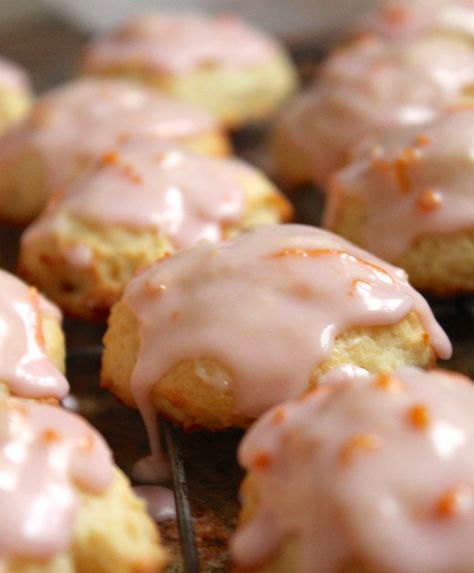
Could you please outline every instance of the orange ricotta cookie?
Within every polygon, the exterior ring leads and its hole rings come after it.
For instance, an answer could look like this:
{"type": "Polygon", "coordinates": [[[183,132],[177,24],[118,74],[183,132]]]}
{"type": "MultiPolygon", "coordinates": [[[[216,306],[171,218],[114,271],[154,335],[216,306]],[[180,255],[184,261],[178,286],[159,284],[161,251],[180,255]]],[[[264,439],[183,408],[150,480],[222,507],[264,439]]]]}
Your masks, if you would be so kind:
{"type": "Polygon", "coordinates": [[[213,16],[193,13],[151,13],[134,17],[117,28],[93,41],[86,50],[83,67],[85,74],[113,76],[125,76],[182,100],[196,105],[212,114],[226,127],[237,128],[247,123],[268,118],[275,110],[296,88],[296,73],[283,46],[263,31],[258,30],[236,17],[228,15],[213,16]]]}
{"type": "Polygon", "coordinates": [[[405,367],[388,376],[348,376],[341,372],[329,383],[295,401],[284,404],[266,414],[245,436],[239,450],[239,460],[247,472],[241,493],[242,505],[241,522],[231,544],[236,571],[252,573],[468,573],[474,569],[474,464],[472,453],[474,446],[474,390],[471,379],[444,370],[427,372],[405,367]]]}
{"type": "Polygon", "coordinates": [[[25,72],[18,66],[0,56],[0,133],[4,132],[13,124],[25,116],[32,103],[32,93],[29,80],[25,72]]]}
{"type": "Polygon", "coordinates": [[[22,238],[19,265],[22,274],[42,289],[67,312],[86,318],[103,317],[121,294],[125,286],[138,269],[202,240],[214,242],[224,239],[251,225],[280,222],[291,215],[290,205],[265,176],[249,165],[236,159],[210,158],[145,138],[111,148],[85,173],[68,188],[65,196],[52,204],[40,218],[27,229],[22,238]]]}
{"type": "Polygon", "coordinates": [[[474,195],[474,165],[473,161],[474,139],[474,106],[453,109],[428,127],[405,129],[374,138],[359,147],[352,162],[333,177],[330,186],[324,221],[326,227],[344,236],[381,257],[404,268],[415,287],[442,295],[474,292],[474,195]]]}
{"type": "Polygon", "coordinates": [[[135,135],[139,135],[158,141],[168,141],[182,145],[201,153],[212,155],[228,155],[230,148],[228,141],[213,118],[201,111],[124,80],[99,78],[77,80],[49,92],[39,99],[26,119],[8,133],[0,142],[0,218],[19,223],[27,223],[38,214],[50,196],[59,191],[110,147],[135,135]]]}
{"type": "Polygon", "coordinates": [[[403,364],[430,366],[439,357],[448,358],[452,349],[447,337],[434,318],[426,302],[408,283],[404,272],[389,265],[331,233],[315,228],[296,225],[273,225],[254,229],[220,245],[203,243],[149,267],[129,283],[121,299],[112,310],[106,335],[101,377],[102,383],[129,406],[138,406],[146,420],[154,420],[157,411],[186,427],[220,429],[231,426],[245,427],[269,408],[316,385],[321,375],[337,367],[355,365],[373,372],[388,372],[403,364]]]}
{"type": "Polygon", "coordinates": [[[64,334],[61,328],[61,313],[58,308],[45,299],[36,289],[27,285],[9,273],[0,270],[0,398],[8,394],[34,399],[49,401],[58,401],[66,396],[69,386],[63,375],[65,354],[64,334]]]}
{"type": "Polygon", "coordinates": [[[402,126],[427,124],[434,119],[449,105],[474,101],[472,87],[474,83],[474,46],[455,38],[427,37],[398,42],[387,42],[370,36],[339,49],[323,65],[316,82],[283,111],[275,126],[272,138],[272,152],[275,171],[280,179],[290,185],[314,182],[324,189],[331,174],[349,160],[351,147],[367,135],[402,126]]]}
{"type": "Polygon", "coordinates": [[[111,453],[101,436],[86,422],[77,416],[59,408],[11,398],[0,398],[0,569],[8,573],[158,573],[162,571],[166,560],[155,526],[146,513],[143,503],[134,495],[125,476],[113,465],[111,453]]]}

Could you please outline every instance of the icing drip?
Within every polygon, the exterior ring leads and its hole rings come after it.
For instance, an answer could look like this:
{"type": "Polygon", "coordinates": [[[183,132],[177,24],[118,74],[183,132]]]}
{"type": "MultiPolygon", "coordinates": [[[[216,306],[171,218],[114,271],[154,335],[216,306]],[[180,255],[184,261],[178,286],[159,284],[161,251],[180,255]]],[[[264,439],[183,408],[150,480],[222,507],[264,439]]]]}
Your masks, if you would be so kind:
{"type": "Polygon", "coordinates": [[[110,451],[101,437],[85,422],[78,417],[59,408],[13,399],[2,399],[0,406],[0,559],[19,557],[45,561],[66,550],[70,543],[72,530],[78,507],[78,488],[90,494],[100,494],[108,487],[114,477],[110,451]]]}
{"type": "Polygon", "coordinates": [[[12,393],[22,397],[35,398],[53,397],[60,399],[66,395],[69,389],[69,385],[64,377],[49,359],[46,353],[43,337],[42,324],[42,316],[49,316],[60,322],[61,315],[58,309],[37,293],[35,289],[27,286],[15,277],[4,271],[0,271],[0,382],[5,383],[12,393]]]}
{"type": "MultiPolygon", "coordinates": [[[[200,244],[147,269],[128,284],[123,299],[140,321],[141,344],[130,386],[136,402],[149,426],[154,427],[155,413],[149,396],[153,386],[172,366],[185,359],[212,358],[228,369],[232,376],[229,382],[235,401],[235,412],[250,417],[256,417],[274,404],[299,394],[307,387],[313,368],[330,355],[336,336],[352,328],[397,324],[412,311],[418,312],[437,354],[447,359],[451,351],[450,343],[433,316],[426,302],[408,283],[404,273],[330,233],[310,227],[284,225],[258,228],[222,245],[200,244]]],[[[214,381],[208,375],[202,380],[222,392],[222,375],[214,381]]]]}
{"type": "Polygon", "coordinates": [[[356,570],[384,573],[445,573],[449,571],[472,571],[474,556],[471,540],[474,534],[474,463],[471,455],[474,443],[474,391],[468,378],[440,371],[427,373],[411,368],[402,368],[393,375],[365,378],[343,376],[333,386],[326,385],[295,402],[284,404],[266,414],[247,434],[240,446],[239,460],[250,473],[250,488],[258,498],[258,504],[249,520],[240,529],[232,542],[232,552],[237,566],[250,567],[267,562],[291,538],[296,545],[293,573],[333,573],[356,570]]]}
{"type": "Polygon", "coordinates": [[[437,118],[446,107],[457,102],[472,99],[467,91],[474,82],[474,51],[468,44],[444,38],[430,38],[398,44],[388,44],[373,38],[364,40],[335,52],[323,67],[315,85],[299,97],[281,118],[280,128],[300,151],[306,155],[314,171],[313,175],[318,183],[324,183],[332,172],[346,163],[351,148],[364,136],[401,126],[424,125],[437,118]]]}
{"type": "MultiPolygon", "coordinates": [[[[134,229],[160,229],[176,248],[182,248],[203,239],[214,242],[223,239],[227,228],[239,222],[243,215],[245,196],[244,188],[245,180],[255,176],[255,170],[234,159],[218,159],[196,155],[164,143],[141,138],[110,150],[102,156],[101,160],[71,186],[65,197],[29,228],[22,239],[25,245],[43,233],[49,234],[56,225],[60,226],[62,214],[67,213],[76,218],[100,225],[121,225],[134,229]]],[[[80,252],[68,257],[72,265],[76,259],[79,266],[87,261],[88,254],[80,252]]]]}
{"type": "Polygon", "coordinates": [[[135,17],[111,33],[100,37],[90,45],[86,55],[84,66],[86,72],[92,73],[122,65],[136,66],[138,70],[144,67],[147,71],[162,73],[183,74],[199,66],[221,65],[231,67],[246,67],[260,64],[279,54],[280,49],[271,38],[235,17],[225,16],[210,17],[199,14],[152,14],[135,17]]]}
{"type": "Polygon", "coordinates": [[[120,80],[82,79],[51,91],[37,102],[27,119],[3,138],[0,150],[0,167],[22,156],[26,151],[38,157],[43,164],[50,192],[56,191],[97,157],[112,146],[133,136],[142,136],[157,140],[169,140],[174,141],[212,132],[217,129],[215,121],[203,112],[131,83],[120,80]]]}
{"type": "Polygon", "coordinates": [[[163,521],[176,519],[176,508],[173,493],[170,489],[157,486],[144,486],[135,486],[133,489],[138,496],[144,500],[148,512],[155,521],[159,523],[163,521]]]}
{"type": "Polygon", "coordinates": [[[399,130],[382,137],[371,139],[369,144],[361,146],[353,162],[333,178],[330,190],[324,224],[328,228],[337,229],[339,214],[348,200],[359,200],[363,202],[365,213],[360,243],[385,260],[396,261],[407,251],[417,238],[436,235],[447,235],[472,229],[474,222],[474,203],[470,197],[474,184],[474,107],[451,111],[436,122],[425,128],[399,130]]]}

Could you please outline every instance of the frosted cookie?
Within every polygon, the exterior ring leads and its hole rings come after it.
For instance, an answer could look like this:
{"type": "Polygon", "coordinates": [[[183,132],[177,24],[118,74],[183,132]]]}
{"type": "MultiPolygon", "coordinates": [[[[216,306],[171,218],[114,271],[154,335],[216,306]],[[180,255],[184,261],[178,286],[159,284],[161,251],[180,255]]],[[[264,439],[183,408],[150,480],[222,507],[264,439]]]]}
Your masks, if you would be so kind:
{"type": "Polygon", "coordinates": [[[69,390],[69,386],[63,375],[64,370],[65,350],[64,336],[61,326],[61,314],[58,308],[45,299],[36,289],[27,285],[9,273],[0,270],[0,398],[7,394],[36,399],[57,401],[65,397],[69,390]]]}
{"type": "Polygon", "coordinates": [[[425,372],[412,368],[403,368],[390,375],[347,378],[342,374],[334,378],[332,384],[323,386],[297,401],[284,404],[268,413],[248,432],[240,446],[239,459],[247,472],[242,492],[241,523],[232,542],[232,552],[238,571],[257,573],[447,573],[472,571],[474,566],[474,465],[471,453],[474,447],[474,391],[471,380],[457,374],[440,371],[425,372]]]}
{"type": "Polygon", "coordinates": [[[280,222],[292,213],[289,204],[265,177],[255,169],[236,159],[209,158],[150,140],[137,140],[107,151],[97,164],[75,182],[62,200],[52,205],[22,236],[19,266],[22,274],[42,289],[67,312],[86,318],[102,317],[120,296],[124,287],[138,269],[201,240],[215,242],[231,236],[249,225],[280,222]]]}
{"type": "Polygon", "coordinates": [[[474,106],[453,110],[434,123],[422,129],[404,129],[373,140],[359,149],[353,162],[334,176],[330,185],[324,221],[326,227],[346,237],[377,255],[404,268],[408,273],[412,284],[417,288],[443,295],[474,292],[474,179],[474,165],[472,157],[474,146],[474,106]]]}
{"type": "Polygon", "coordinates": [[[4,137],[0,142],[0,218],[22,223],[30,221],[36,216],[53,193],[59,191],[101,154],[117,143],[138,135],[159,141],[168,141],[182,145],[201,153],[212,155],[227,155],[230,149],[228,141],[212,118],[205,113],[129,82],[116,79],[82,79],[54,89],[39,99],[26,119],[4,137]]]}
{"type": "Polygon", "coordinates": [[[474,101],[472,88],[474,81],[474,47],[464,42],[446,38],[427,38],[398,43],[388,43],[376,38],[366,38],[336,51],[323,66],[316,83],[289,105],[277,122],[272,139],[273,160],[279,177],[292,186],[313,181],[324,188],[330,175],[348,161],[351,148],[364,136],[397,127],[426,124],[436,118],[447,106],[460,102],[474,101]]]}
{"type": "Polygon", "coordinates": [[[257,30],[236,17],[225,15],[217,16],[189,13],[153,13],[137,16],[92,42],[86,50],[83,68],[84,73],[111,76],[125,76],[184,101],[194,104],[214,115],[225,127],[236,128],[250,122],[268,118],[274,111],[296,88],[296,74],[283,46],[264,32],[257,30]]]}
{"type": "Polygon", "coordinates": [[[355,28],[355,32],[362,33],[371,33],[387,39],[396,41],[409,39],[427,34],[438,35],[446,35],[463,38],[468,41],[474,41],[474,0],[388,0],[362,18],[355,28]]]}
{"type": "Polygon", "coordinates": [[[231,426],[245,426],[275,404],[296,396],[316,384],[320,376],[336,367],[352,364],[374,372],[388,372],[403,364],[430,365],[439,357],[447,358],[450,354],[450,343],[433,316],[425,300],[409,285],[403,272],[387,264],[336,236],[316,228],[294,225],[274,225],[253,230],[221,245],[201,244],[150,267],[130,282],[122,298],[112,310],[106,335],[101,377],[102,383],[128,405],[139,407],[146,420],[153,420],[157,411],[187,427],[198,426],[215,429],[231,426]]]}
{"type": "Polygon", "coordinates": [[[101,436],[87,423],[77,416],[59,408],[10,398],[0,398],[0,561],[1,570],[10,573],[71,573],[78,572],[111,573],[157,573],[163,570],[165,558],[155,526],[147,515],[142,502],[133,494],[127,480],[113,464],[111,453],[101,436]]]}
{"type": "Polygon", "coordinates": [[[25,72],[17,65],[1,57],[0,58],[0,133],[2,133],[13,124],[25,116],[32,103],[32,94],[29,80],[25,72]]]}

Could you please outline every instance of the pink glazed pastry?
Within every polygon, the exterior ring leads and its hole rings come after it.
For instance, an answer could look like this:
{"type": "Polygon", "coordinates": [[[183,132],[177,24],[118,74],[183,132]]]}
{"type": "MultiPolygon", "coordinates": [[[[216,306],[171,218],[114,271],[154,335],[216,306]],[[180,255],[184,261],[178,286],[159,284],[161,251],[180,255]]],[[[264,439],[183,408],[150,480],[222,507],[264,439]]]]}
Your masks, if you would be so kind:
{"type": "Polygon", "coordinates": [[[94,40],[85,51],[83,69],[86,74],[127,77],[208,111],[227,127],[235,128],[252,121],[266,119],[296,88],[296,74],[284,47],[266,33],[254,28],[237,17],[229,15],[212,16],[203,14],[182,13],[153,13],[136,16],[110,32],[94,40]]]}
{"type": "Polygon", "coordinates": [[[127,404],[139,408],[149,427],[153,425],[157,411],[187,427],[195,426],[216,429],[232,426],[244,427],[274,405],[297,396],[317,383],[320,376],[336,367],[353,364],[375,372],[387,372],[403,364],[430,365],[439,357],[449,358],[451,346],[424,299],[409,286],[404,273],[340,238],[320,229],[294,225],[274,225],[255,229],[220,245],[202,243],[150,267],[130,282],[121,299],[112,310],[106,335],[101,377],[102,383],[127,404]]]}
{"type": "Polygon", "coordinates": [[[90,165],[94,160],[112,146],[136,136],[146,137],[156,141],[165,141],[181,145],[207,155],[226,155],[230,148],[228,141],[214,120],[204,112],[124,80],[102,79],[81,79],[54,89],[39,99],[26,119],[8,133],[0,142],[0,217],[20,223],[27,222],[36,216],[51,195],[59,192],[90,165]]]}
{"type": "Polygon", "coordinates": [[[139,571],[157,573],[163,569],[164,553],[158,542],[158,535],[142,504],[133,494],[126,479],[113,465],[111,453],[101,436],[87,423],[75,415],[56,407],[8,398],[0,398],[0,570],[17,573],[51,573],[64,571],[85,571],[97,573],[133,573],[139,571]]]}
{"type": "Polygon", "coordinates": [[[329,229],[342,235],[379,256],[406,269],[414,287],[442,295],[474,292],[474,195],[474,165],[473,161],[474,139],[474,106],[460,107],[450,111],[427,127],[403,129],[378,137],[370,138],[355,151],[353,161],[334,176],[330,184],[323,224],[329,229]]]}
{"type": "Polygon", "coordinates": [[[293,186],[309,182],[317,183],[325,191],[330,175],[349,161],[351,148],[365,136],[405,126],[422,126],[434,120],[450,105],[473,101],[472,87],[474,82],[474,46],[455,38],[429,37],[389,43],[374,37],[367,37],[335,51],[322,67],[314,85],[297,98],[282,114],[276,124],[272,140],[274,167],[280,179],[293,186]]]}
{"type": "Polygon", "coordinates": [[[318,388],[295,401],[283,404],[269,412],[247,433],[239,449],[239,461],[248,472],[243,486],[241,523],[231,544],[236,570],[257,573],[438,573],[471,572],[474,567],[474,459],[472,454],[474,447],[474,391],[471,379],[441,370],[428,372],[405,367],[389,375],[348,374],[340,372],[318,388]]]}
{"type": "Polygon", "coordinates": [[[140,138],[111,148],[66,190],[66,195],[51,205],[38,220],[30,226],[22,237],[19,267],[22,274],[39,287],[66,311],[84,318],[104,318],[137,270],[200,241],[218,242],[251,225],[282,222],[291,215],[291,206],[266,177],[253,167],[237,159],[207,157],[147,138],[140,138]]]}
{"type": "Polygon", "coordinates": [[[7,394],[29,398],[56,402],[65,397],[69,390],[69,386],[62,373],[64,369],[64,335],[61,328],[61,311],[38,293],[36,289],[27,285],[9,273],[0,270],[0,397],[7,394]]]}

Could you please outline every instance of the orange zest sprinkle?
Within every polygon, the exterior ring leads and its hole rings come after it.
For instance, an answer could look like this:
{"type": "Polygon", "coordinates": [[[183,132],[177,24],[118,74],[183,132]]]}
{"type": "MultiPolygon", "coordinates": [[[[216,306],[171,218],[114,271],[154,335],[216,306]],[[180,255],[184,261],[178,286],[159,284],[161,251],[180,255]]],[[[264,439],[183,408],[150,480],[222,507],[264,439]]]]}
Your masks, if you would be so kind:
{"type": "Polygon", "coordinates": [[[175,321],[179,319],[180,313],[176,311],[174,311],[171,315],[171,320],[175,321]]]}
{"type": "Polygon", "coordinates": [[[287,417],[288,414],[286,409],[282,407],[280,407],[275,411],[273,415],[272,420],[274,424],[279,424],[283,422],[287,417]]]}
{"type": "Polygon", "coordinates": [[[124,164],[122,167],[124,173],[133,183],[138,184],[139,184],[143,183],[143,179],[135,170],[132,165],[128,164],[124,164]]]}
{"type": "Polygon", "coordinates": [[[347,464],[351,462],[356,454],[363,451],[368,452],[373,452],[379,449],[381,445],[381,441],[379,437],[373,434],[367,433],[357,433],[347,440],[345,444],[342,447],[340,453],[340,460],[343,464],[347,464]]]}
{"type": "Polygon", "coordinates": [[[252,466],[258,469],[264,469],[268,467],[269,467],[272,462],[272,458],[268,452],[260,451],[262,452],[259,452],[254,456],[252,466]]]}
{"type": "Polygon", "coordinates": [[[412,148],[407,148],[397,158],[394,163],[395,172],[398,184],[401,192],[406,194],[410,193],[412,188],[409,171],[415,162],[420,159],[420,154],[419,150],[412,148]]]}
{"type": "Polygon", "coordinates": [[[107,165],[116,165],[120,163],[120,156],[117,151],[112,150],[108,150],[102,155],[101,160],[102,164],[107,165]]]}
{"type": "Polygon", "coordinates": [[[437,209],[441,206],[443,202],[443,198],[441,193],[433,190],[427,190],[418,198],[416,204],[419,209],[424,212],[431,212],[437,209]]]}
{"type": "Polygon", "coordinates": [[[84,450],[89,451],[93,448],[94,440],[93,434],[89,431],[86,437],[81,438],[80,442],[79,447],[84,450]]]}
{"type": "Polygon", "coordinates": [[[401,25],[406,24],[409,20],[410,16],[410,12],[406,8],[399,6],[386,6],[383,11],[383,16],[386,21],[391,24],[396,25],[401,25]]]}
{"type": "Polygon", "coordinates": [[[38,290],[34,287],[29,287],[28,292],[28,296],[35,313],[35,336],[36,340],[41,348],[45,347],[44,335],[41,321],[40,302],[38,290]]]}
{"type": "Polygon", "coordinates": [[[419,133],[415,139],[415,145],[419,146],[424,147],[428,146],[431,142],[431,138],[427,135],[423,133],[419,133]]]}
{"type": "Polygon", "coordinates": [[[46,429],[42,434],[42,440],[47,443],[52,443],[57,441],[61,438],[58,432],[52,429],[46,429]]]}
{"type": "Polygon", "coordinates": [[[418,429],[425,429],[429,426],[430,422],[430,416],[429,411],[426,405],[422,404],[418,404],[408,409],[408,420],[412,426],[418,429]]]}
{"type": "Polygon", "coordinates": [[[382,374],[377,377],[375,383],[375,387],[389,392],[397,393],[402,391],[402,385],[399,379],[394,376],[390,374],[382,374]]]}
{"type": "Polygon", "coordinates": [[[315,249],[307,248],[293,247],[291,248],[283,249],[271,255],[270,258],[279,259],[287,257],[315,258],[321,256],[337,256],[343,259],[350,260],[361,264],[383,274],[393,282],[391,275],[381,267],[373,263],[343,251],[339,251],[335,249],[315,249]]]}
{"type": "Polygon", "coordinates": [[[423,343],[428,346],[429,344],[430,346],[431,339],[430,335],[428,332],[424,331],[422,337],[423,343]]]}
{"type": "Polygon", "coordinates": [[[452,518],[467,512],[473,507],[473,494],[472,490],[469,486],[461,485],[453,488],[445,492],[438,500],[435,507],[435,515],[440,518],[452,518]]]}

